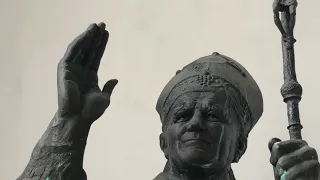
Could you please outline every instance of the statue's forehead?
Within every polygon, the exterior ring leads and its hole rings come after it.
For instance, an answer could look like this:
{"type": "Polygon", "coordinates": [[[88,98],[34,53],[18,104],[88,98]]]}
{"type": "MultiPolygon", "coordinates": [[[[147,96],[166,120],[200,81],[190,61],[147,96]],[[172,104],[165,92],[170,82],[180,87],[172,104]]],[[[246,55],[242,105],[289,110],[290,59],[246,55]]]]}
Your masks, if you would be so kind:
{"type": "Polygon", "coordinates": [[[193,106],[194,105],[198,103],[209,106],[213,106],[217,104],[224,104],[227,98],[226,97],[226,93],[224,90],[220,91],[198,92],[193,92],[185,93],[178,97],[173,104],[172,108],[187,107],[193,106]]]}

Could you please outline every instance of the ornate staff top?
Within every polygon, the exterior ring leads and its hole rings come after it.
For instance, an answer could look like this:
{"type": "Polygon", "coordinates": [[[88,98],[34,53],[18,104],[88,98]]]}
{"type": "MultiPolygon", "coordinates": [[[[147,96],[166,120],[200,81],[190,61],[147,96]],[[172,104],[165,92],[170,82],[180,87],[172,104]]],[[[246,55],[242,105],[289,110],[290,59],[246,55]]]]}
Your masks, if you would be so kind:
{"type": "Polygon", "coordinates": [[[287,103],[287,112],[289,125],[288,126],[289,134],[291,139],[302,139],[301,132],[302,126],[300,122],[299,111],[299,103],[301,99],[302,93],[302,86],[298,83],[295,70],[294,44],[296,41],[293,33],[296,20],[296,9],[298,4],[296,0],[275,0],[273,4],[274,20],[275,23],[281,33],[282,37],[283,68],[284,79],[284,83],[281,89],[281,94],[283,97],[285,103],[287,103]]]}

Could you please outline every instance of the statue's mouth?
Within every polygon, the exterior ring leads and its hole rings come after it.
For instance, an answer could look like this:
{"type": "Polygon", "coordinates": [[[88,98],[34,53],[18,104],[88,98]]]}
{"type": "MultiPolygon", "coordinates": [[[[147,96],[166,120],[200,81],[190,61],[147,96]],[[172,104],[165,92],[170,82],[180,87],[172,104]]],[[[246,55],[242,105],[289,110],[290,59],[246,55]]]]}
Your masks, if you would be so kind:
{"type": "Polygon", "coordinates": [[[182,135],[180,140],[183,144],[188,143],[186,144],[193,143],[199,143],[203,144],[203,143],[207,144],[211,144],[212,143],[211,140],[210,136],[208,132],[187,132],[182,135]]]}
{"type": "Polygon", "coordinates": [[[200,150],[205,152],[209,150],[210,148],[211,150],[211,146],[212,146],[210,142],[209,141],[205,139],[201,139],[197,138],[198,139],[189,139],[182,142],[181,143],[182,147],[184,147],[188,149],[193,149],[200,150]]]}
{"type": "Polygon", "coordinates": [[[190,144],[193,143],[203,143],[210,144],[211,142],[203,138],[191,138],[193,139],[189,139],[181,142],[184,143],[185,145],[185,143],[189,144],[190,142],[190,144]]]}

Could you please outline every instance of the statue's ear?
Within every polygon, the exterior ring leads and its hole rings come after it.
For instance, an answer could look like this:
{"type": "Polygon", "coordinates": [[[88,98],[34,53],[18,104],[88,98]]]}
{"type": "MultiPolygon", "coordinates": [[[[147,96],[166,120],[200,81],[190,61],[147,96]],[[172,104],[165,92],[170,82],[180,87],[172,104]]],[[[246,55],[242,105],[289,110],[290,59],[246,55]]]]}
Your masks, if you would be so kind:
{"type": "Polygon", "coordinates": [[[239,162],[240,159],[245,152],[247,148],[247,138],[240,138],[238,143],[238,147],[236,151],[234,156],[233,163],[235,163],[239,162]]]}
{"type": "Polygon", "coordinates": [[[160,147],[163,152],[164,153],[166,158],[168,159],[167,156],[167,146],[166,139],[164,133],[161,133],[159,137],[160,145],[160,147]]]}

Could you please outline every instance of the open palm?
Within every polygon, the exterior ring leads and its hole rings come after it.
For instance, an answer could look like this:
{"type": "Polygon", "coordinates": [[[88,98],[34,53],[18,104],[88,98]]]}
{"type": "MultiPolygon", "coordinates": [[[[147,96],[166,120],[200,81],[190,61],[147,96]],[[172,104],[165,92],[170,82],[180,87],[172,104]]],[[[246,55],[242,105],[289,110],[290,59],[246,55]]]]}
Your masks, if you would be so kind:
{"type": "Polygon", "coordinates": [[[107,82],[102,90],[98,87],[98,79],[97,72],[108,40],[109,34],[105,29],[105,23],[101,23],[99,24],[91,24],[87,30],[74,39],[72,43],[69,46],[64,56],[58,64],[58,106],[59,108],[58,113],[60,117],[80,117],[92,123],[102,115],[110,103],[110,96],[114,88],[118,81],[114,79],[107,82]]]}

